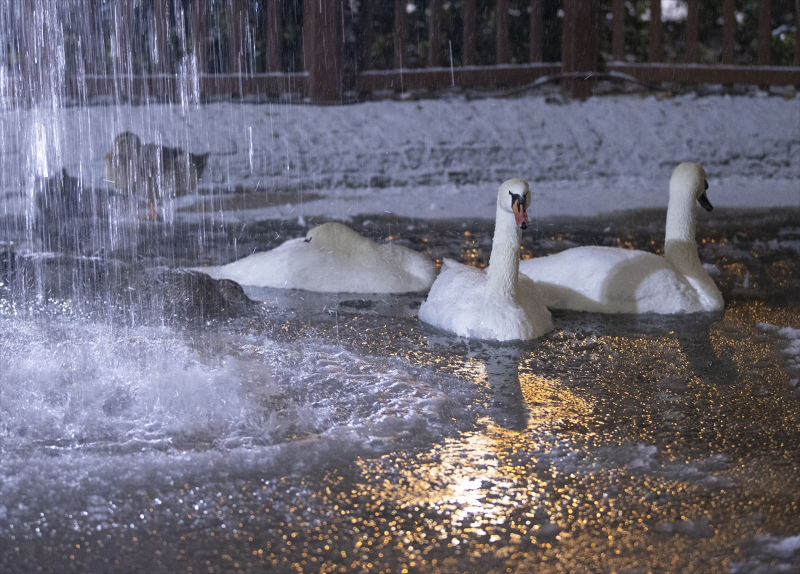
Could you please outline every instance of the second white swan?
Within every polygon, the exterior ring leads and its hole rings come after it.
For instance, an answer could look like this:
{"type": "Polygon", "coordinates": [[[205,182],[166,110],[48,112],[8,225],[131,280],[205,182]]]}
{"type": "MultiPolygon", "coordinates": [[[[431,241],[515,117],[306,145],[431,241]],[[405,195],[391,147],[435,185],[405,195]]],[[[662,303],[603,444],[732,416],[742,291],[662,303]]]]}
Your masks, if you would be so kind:
{"type": "Polygon", "coordinates": [[[722,295],[699,260],[695,235],[695,200],[709,212],[713,208],[706,195],[707,184],[705,172],[699,164],[683,163],[675,167],[670,182],[665,239],[665,258],[649,252],[617,248],[590,246],[573,248],[554,255],[521,261],[520,271],[537,282],[548,307],[607,313],[648,313],[673,314],[721,310],[725,306],[722,295]]]}
{"type": "Polygon", "coordinates": [[[321,292],[380,293],[420,292],[428,290],[437,275],[434,263],[424,254],[390,243],[378,244],[360,235],[341,223],[330,222],[310,230],[306,237],[288,240],[273,250],[257,253],[223,266],[196,268],[216,279],[230,279],[242,285],[260,287],[290,288],[321,292]]]}

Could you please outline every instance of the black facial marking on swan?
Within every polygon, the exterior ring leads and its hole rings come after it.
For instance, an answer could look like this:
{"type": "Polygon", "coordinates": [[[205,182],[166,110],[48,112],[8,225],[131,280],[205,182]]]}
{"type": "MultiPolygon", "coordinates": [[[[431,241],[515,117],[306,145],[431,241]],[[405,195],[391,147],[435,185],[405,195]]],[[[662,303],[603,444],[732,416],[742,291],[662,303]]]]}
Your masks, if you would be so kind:
{"type": "Polygon", "coordinates": [[[520,196],[519,194],[515,194],[509,191],[509,195],[511,196],[512,200],[512,209],[513,211],[515,205],[518,204],[522,205],[523,210],[525,205],[524,196],[520,196]]]}

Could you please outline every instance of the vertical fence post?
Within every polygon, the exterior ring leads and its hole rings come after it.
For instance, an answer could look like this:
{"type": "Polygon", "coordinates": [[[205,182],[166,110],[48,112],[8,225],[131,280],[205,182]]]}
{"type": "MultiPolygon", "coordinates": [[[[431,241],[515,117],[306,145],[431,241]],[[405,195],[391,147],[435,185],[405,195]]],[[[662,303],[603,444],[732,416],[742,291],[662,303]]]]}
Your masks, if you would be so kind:
{"type": "Polygon", "coordinates": [[[497,0],[496,5],[496,64],[506,64],[510,62],[509,25],[509,11],[510,5],[509,0],[497,0]]]}
{"type": "Polygon", "coordinates": [[[576,74],[578,77],[568,77],[562,84],[562,88],[572,93],[572,97],[583,99],[591,96],[594,81],[593,72],[597,72],[599,12],[600,0],[564,0],[564,13],[562,33],[562,71],[568,74],[576,74]],[[581,78],[579,74],[586,72],[586,76],[581,78]]]}
{"type": "Polygon", "coordinates": [[[795,29],[796,27],[795,36],[795,42],[794,65],[796,66],[800,66],[800,0],[795,0],[795,29]]]}
{"type": "Polygon", "coordinates": [[[80,0],[78,5],[80,14],[78,28],[78,33],[80,44],[80,50],[77,56],[80,62],[75,74],[67,78],[66,86],[67,92],[71,97],[78,99],[91,95],[86,77],[81,77],[81,70],[84,75],[95,74],[94,46],[95,36],[94,30],[95,22],[94,0],[80,0]]]}
{"type": "Polygon", "coordinates": [[[699,17],[699,9],[698,0],[687,0],[686,33],[686,59],[687,63],[697,63],[699,60],[699,43],[698,39],[699,17]]]}
{"type": "Polygon", "coordinates": [[[428,22],[428,42],[429,46],[428,59],[428,67],[437,67],[441,65],[441,22],[442,0],[430,0],[429,5],[430,16],[428,22]]]}
{"type": "Polygon", "coordinates": [[[153,6],[153,22],[151,33],[155,35],[153,46],[155,52],[153,60],[153,72],[159,75],[150,85],[143,86],[144,90],[148,91],[152,90],[151,96],[170,101],[176,93],[177,85],[171,81],[170,75],[173,71],[169,37],[170,31],[170,12],[169,3],[156,1],[153,6]]]}
{"type": "Polygon", "coordinates": [[[530,26],[529,51],[529,62],[543,62],[543,4],[544,0],[531,0],[529,20],[530,26]]]}
{"type": "Polygon", "coordinates": [[[208,17],[208,11],[207,0],[194,0],[191,6],[190,15],[191,38],[193,55],[197,69],[199,89],[201,99],[205,93],[205,82],[204,75],[208,72],[207,59],[208,17]]]}
{"type": "Polygon", "coordinates": [[[462,0],[463,41],[462,42],[462,65],[467,66],[471,66],[476,64],[475,50],[476,40],[477,6],[477,0],[462,0]]]}
{"type": "Polygon", "coordinates": [[[402,68],[407,64],[405,56],[408,38],[408,22],[406,10],[407,1],[403,0],[394,0],[393,45],[393,68],[398,69],[402,68]]]}
{"type": "Polygon", "coordinates": [[[615,61],[623,61],[625,57],[625,20],[626,8],[623,0],[613,0],[612,13],[612,56],[615,61]]]}
{"type": "Polygon", "coordinates": [[[228,11],[230,17],[229,22],[228,69],[229,73],[236,74],[242,74],[246,68],[245,62],[246,56],[246,23],[247,19],[246,8],[244,0],[230,0],[228,11]]]}
{"type": "Polygon", "coordinates": [[[170,44],[168,40],[169,28],[168,21],[169,17],[168,6],[167,2],[157,1],[153,5],[153,17],[154,19],[152,32],[155,36],[154,49],[155,47],[155,57],[153,63],[155,73],[162,74],[167,74],[172,72],[171,67],[171,59],[169,53],[170,44]]]}
{"type": "Polygon", "coordinates": [[[341,99],[344,70],[344,45],[342,25],[342,7],[341,0],[316,0],[304,2],[303,25],[303,54],[305,70],[309,73],[307,84],[307,95],[312,102],[333,102],[341,99]]]}
{"type": "Polygon", "coordinates": [[[131,0],[121,0],[114,8],[111,34],[113,70],[116,76],[124,76],[132,73],[131,59],[132,55],[131,37],[131,31],[133,19],[133,9],[131,0]]]}
{"type": "Polygon", "coordinates": [[[758,41],[758,64],[764,66],[769,66],[771,57],[771,0],[759,0],[758,41]]]}
{"type": "Polygon", "coordinates": [[[282,0],[268,0],[267,7],[267,35],[266,58],[266,72],[282,72],[282,49],[283,29],[282,20],[283,16],[282,11],[282,0]]]}
{"type": "Polygon", "coordinates": [[[372,51],[375,40],[374,21],[374,6],[375,0],[361,0],[360,26],[360,68],[363,70],[370,70],[374,68],[374,60],[372,55],[372,51]]]}
{"type": "Polygon", "coordinates": [[[654,63],[661,62],[663,58],[663,37],[661,17],[661,0],[650,0],[651,12],[649,27],[649,38],[648,61],[654,63]]]}
{"type": "Polygon", "coordinates": [[[735,7],[735,0],[723,0],[723,31],[722,62],[724,64],[731,65],[735,63],[735,36],[736,30],[735,7]]]}
{"type": "Polygon", "coordinates": [[[81,26],[80,30],[81,40],[81,53],[82,63],[85,74],[92,74],[96,73],[95,64],[95,23],[95,0],[82,0],[80,7],[84,17],[80,18],[81,26]]]}
{"type": "Polygon", "coordinates": [[[133,20],[133,9],[132,0],[122,0],[114,6],[112,16],[113,20],[111,34],[112,72],[114,76],[114,85],[113,90],[115,95],[130,99],[133,95],[132,74],[133,74],[131,32],[133,20]]]}

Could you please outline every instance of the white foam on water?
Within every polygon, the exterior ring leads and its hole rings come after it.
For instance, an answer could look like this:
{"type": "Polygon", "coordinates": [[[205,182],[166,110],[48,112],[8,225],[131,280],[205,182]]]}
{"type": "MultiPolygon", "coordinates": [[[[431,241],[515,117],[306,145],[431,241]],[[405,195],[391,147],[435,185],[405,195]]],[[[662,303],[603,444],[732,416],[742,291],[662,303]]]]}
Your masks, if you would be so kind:
{"type": "Polygon", "coordinates": [[[796,375],[789,381],[790,386],[794,387],[798,387],[798,378],[795,377],[800,373],[800,329],[796,329],[789,327],[781,327],[765,323],[759,323],[758,326],[762,331],[776,333],[788,342],[784,351],[787,356],[787,368],[790,374],[796,375]]]}
{"type": "Polygon", "coordinates": [[[359,455],[385,452],[402,439],[404,446],[442,437],[471,422],[470,409],[454,408],[469,400],[458,378],[443,376],[398,357],[382,358],[367,357],[311,339],[283,345],[261,337],[230,337],[218,345],[219,352],[209,352],[180,333],[167,328],[120,329],[72,320],[39,322],[0,317],[0,503],[6,504],[5,514],[17,512],[15,505],[35,506],[55,496],[66,497],[162,485],[182,484],[191,476],[207,481],[231,475],[283,475],[324,467],[359,455]]]}

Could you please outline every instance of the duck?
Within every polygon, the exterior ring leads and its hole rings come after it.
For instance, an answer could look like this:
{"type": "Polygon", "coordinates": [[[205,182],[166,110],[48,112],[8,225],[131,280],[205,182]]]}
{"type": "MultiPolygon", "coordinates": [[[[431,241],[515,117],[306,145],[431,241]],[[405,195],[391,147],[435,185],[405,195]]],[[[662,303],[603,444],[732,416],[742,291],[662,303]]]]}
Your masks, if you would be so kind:
{"type": "Polygon", "coordinates": [[[344,224],[337,222],[329,222],[311,229],[304,237],[287,240],[273,250],[256,253],[223,266],[195,268],[217,279],[229,279],[246,286],[297,289],[320,292],[378,293],[427,292],[436,277],[436,265],[424,254],[390,242],[379,244],[360,235],[344,224]]]}
{"type": "Polygon", "coordinates": [[[208,162],[209,153],[201,154],[186,153],[180,148],[162,146],[154,143],[142,144],[141,140],[136,134],[127,131],[116,135],[111,151],[104,156],[106,164],[106,176],[116,190],[143,195],[149,200],[148,219],[157,219],[156,203],[169,198],[183,196],[195,190],[208,162]]]}
{"type": "Polygon", "coordinates": [[[499,341],[529,340],[540,337],[553,329],[551,314],[545,305],[535,282],[519,273],[521,231],[529,226],[527,211],[531,201],[531,194],[527,180],[516,178],[505,182],[499,187],[496,204],[495,227],[489,265],[485,270],[445,259],[442,268],[418,314],[421,321],[441,330],[466,338],[499,341]]]}
{"type": "Polygon", "coordinates": [[[666,225],[664,257],[645,251],[596,246],[585,246],[568,249],[558,254],[524,260],[520,265],[520,272],[537,282],[548,307],[591,312],[640,314],[644,313],[675,314],[720,311],[724,306],[723,296],[700,261],[697,250],[695,200],[707,211],[714,209],[707,196],[708,183],[704,169],[699,164],[686,162],[678,165],[671,174],[666,225]]]}

